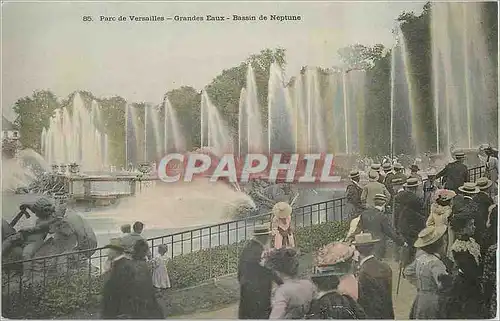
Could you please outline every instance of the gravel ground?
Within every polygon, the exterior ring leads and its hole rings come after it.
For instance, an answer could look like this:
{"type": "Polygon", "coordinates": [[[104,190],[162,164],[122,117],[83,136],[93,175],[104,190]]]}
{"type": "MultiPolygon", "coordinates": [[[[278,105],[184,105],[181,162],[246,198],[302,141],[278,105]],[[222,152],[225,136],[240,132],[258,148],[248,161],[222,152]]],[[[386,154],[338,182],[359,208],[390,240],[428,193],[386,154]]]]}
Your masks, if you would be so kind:
{"type": "MultiPolygon", "coordinates": [[[[390,265],[393,271],[393,296],[396,320],[403,320],[408,319],[409,312],[414,298],[416,294],[415,288],[408,282],[402,278],[400,286],[399,295],[396,295],[396,291],[398,274],[398,264],[394,261],[387,261],[390,265]]],[[[233,304],[218,310],[194,314],[178,316],[173,317],[176,319],[237,319],[238,304],[233,304]]]]}

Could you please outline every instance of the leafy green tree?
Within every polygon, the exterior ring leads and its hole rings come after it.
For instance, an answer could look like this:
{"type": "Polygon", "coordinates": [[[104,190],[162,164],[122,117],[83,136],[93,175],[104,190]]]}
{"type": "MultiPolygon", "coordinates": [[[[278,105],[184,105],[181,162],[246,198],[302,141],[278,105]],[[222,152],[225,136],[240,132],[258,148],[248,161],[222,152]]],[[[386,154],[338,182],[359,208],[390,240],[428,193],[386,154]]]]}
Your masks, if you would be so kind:
{"type": "Polygon", "coordinates": [[[367,70],[373,67],[376,63],[383,55],[385,48],[382,44],[377,44],[372,47],[367,46],[360,44],[355,44],[342,48],[338,50],[338,54],[341,60],[344,64],[347,69],[360,69],[367,70]]]}
{"type": "Polygon", "coordinates": [[[41,134],[43,129],[49,126],[51,117],[55,109],[59,108],[60,104],[55,94],[46,90],[35,91],[31,97],[25,97],[18,100],[15,102],[13,109],[17,116],[14,123],[19,129],[21,138],[20,140],[22,145],[26,148],[31,148],[41,154],[41,134]]]}
{"type": "Polygon", "coordinates": [[[100,99],[98,102],[101,108],[102,125],[105,133],[108,135],[109,160],[111,164],[118,165],[125,165],[125,121],[125,112],[127,103],[125,99],[119,96],[113,96],[115,97],[100,99]]]}
{"type": "Polygon", "coordinates": [[[268,84],[271,64],[276,63],[284,68],[286,61],[286,56],[285,49],[278,48],[273,50],[269,49],[262,50],[259,54],[252,55],[244,62],[238,66],[224,71],[213,80],[206,88],[207,93],[214,104],[220,111],[228,123],[231,134],[236,135],[238,126],[239,99],[242,88],[246,87],[247,65],[251,64],[254,70],[258,96],[262,117],[262,125],[267,126],[267,118],[268,84]]]}
{"type": "Polygon", "coordinates": [[[172,90],[166,94],[173,108],[176,112],[177,119],[180,124],[180,131],[185,138],[186,148],[190,150],[200,146],[201,138],[201,110],[200,106],[201,100],[201,93],[197,92],[193,87],[184,86],[180,88],[172,90]]]}

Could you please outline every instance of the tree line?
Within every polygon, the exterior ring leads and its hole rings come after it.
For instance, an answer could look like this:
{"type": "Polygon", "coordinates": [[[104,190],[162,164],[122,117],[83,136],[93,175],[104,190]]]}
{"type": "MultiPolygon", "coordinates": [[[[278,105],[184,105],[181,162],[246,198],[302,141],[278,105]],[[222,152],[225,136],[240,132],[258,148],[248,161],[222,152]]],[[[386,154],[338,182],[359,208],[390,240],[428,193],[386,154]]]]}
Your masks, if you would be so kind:
{"type": "MultiPolygon", "coordinates": [[[[364,133],[360,148],[361,154],[371,156],[391,153],[389,124],[391,115],[391,49],[379,44],[372,46],[354,44],[337,51],[345,69],[362,69],[366,71],[364,94],[365,107],[363,111],[359,130],[364,133]]],[[[420,15],[405,11],[398,17],[409,54],[413,80],[415,84],[415,99],[418,106],[418,119],[422,122],[421,127],[426,129],[419,137],[426,151],[436,149],[431,77],[432,77],[430,17],[432,7],[428,2],[420,15]]],[[[239,65],[223,71],[211,81],[205,89],[213,104],[217,107],[227,123],[231,134],[236,136],[238,125],[238,112],[241,89],[246,86],[247,64],[251,64],[255,74],[259,104],[261,109],[262,124],[267,124],[267,116],[268,82],[271,64],[276,63],[284,67],[286,63],[286,53],[283,48],[263,50],[251,56],[239,65]]],[[[48,127],[50,118],[56,108],[66,107],[71,111],[74,92],[61,101],[51,91],[35,91],[32,96],[19,99],[13,108],[17,116],[14,122],[20,130],[22,146],[41,152],[40,140],[42,129],[48,127]]],[[[101,130],[109,135],[110,162],[117,165],[125,165],[125,118],[126,100],[119,96],[108,98],[95,97],[91,92],[78,91],[89,109],[93,100],[97,101],[102,109],[102,118],[101,130]]],[[[190,149],[200,146],[200,111],[201,93],[193,87],[184,86],[165,93],[177,114],[182,133],[186,136],[186,147],[190,149]]],[[[494,59],[495,73],[497,64],[497,11],[495,2],[484,3],[485,28],[487,35],[489,54],[494,59]]],[[[411,137],[403,133],[406,124],[395,125],[394,144],[400,151],[410,153],[415,152],[411,137]]],[[[328,85],[327,77],[323,77],[334,69],[319,69],[320,88],[324,91],[328,85]]],[[[132,105],[139,110],[139,122],[144,123],[144,103],[136,103],[132,105]]],[[[292,86],[297,78],[293,77],[287,82],[287,86],[292,86]]],[[[496,121],[498,110],[492,110],[492,116],[496,121]]],[[[165,108],[161,102],[156,108],[165,108]]],[[[303,67],[301,74],[306,71],[303,67]]],[[[496,83],[492,88],[496,90],[496,83]]]]}

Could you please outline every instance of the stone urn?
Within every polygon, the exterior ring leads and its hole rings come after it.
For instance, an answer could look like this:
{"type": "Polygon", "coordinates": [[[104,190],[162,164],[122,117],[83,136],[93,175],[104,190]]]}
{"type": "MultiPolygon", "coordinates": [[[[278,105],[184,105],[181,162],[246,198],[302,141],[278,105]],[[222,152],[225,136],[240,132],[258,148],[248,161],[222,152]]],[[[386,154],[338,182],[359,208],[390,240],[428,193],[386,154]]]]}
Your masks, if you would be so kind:
{"type": "Polygon", "coordinates": [[[80,169],[79,170],[79,165],[77,163],[73,163],[69,165],[69,170],[71,174],[75,174],[79,173],[80,169]]]}

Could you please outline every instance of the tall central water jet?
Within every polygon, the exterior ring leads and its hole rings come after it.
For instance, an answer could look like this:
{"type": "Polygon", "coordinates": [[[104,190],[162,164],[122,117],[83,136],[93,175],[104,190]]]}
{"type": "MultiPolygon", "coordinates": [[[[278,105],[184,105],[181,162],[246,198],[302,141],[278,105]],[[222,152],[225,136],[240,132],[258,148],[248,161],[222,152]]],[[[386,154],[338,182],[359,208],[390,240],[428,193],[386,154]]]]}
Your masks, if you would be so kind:
{"type": "Polygon", "coordinates": [[[229,134],[228,128],[217,109],[210,100],[206,91],[203,90],[201,104],[201,147],[210,147],[216,155],[221,155],[227,152],[233,152],[233,146],[231,138],[229,134]]]}
{"type": "Polygon", "coordinates": [[[273,63],[270,68],[270,74],[268,86],[268,141],[269,153],[278,152],[293,153],[296,149],[296,144],[294,138],[294,126],[292,105],[288,88],[284,87],[283,75],[283,71],[279,65],[273,63]]]}
{"type": "Polygon", "coordinates": [[[248,65],[246,81],[246,87],[241,90],[239,105],[239,112],[238,131],[239,139],[238,143],[239,155],[243,155],[249,153],[261,153],[267,150],[264,146],[263,132],[261,115],[254,72],[250,62],[248,65]]]}
{"type": "Polygon", "coordinates": [[[409,54],[403,33],[399,24],[396,27],[397,44],[392,48],[391,55],[391,89],[390,110],[391,114],[390,135],[390,149],[392,154],[412,154],[421,152],[421,146],[423,139],[420,134],[425,130],[419,128],[418,122],[420,121],[416,115],[416,109],[419,108],[415,102],[414,92],[412,89],[413,82],[409,54]]]}

